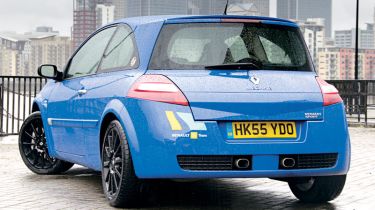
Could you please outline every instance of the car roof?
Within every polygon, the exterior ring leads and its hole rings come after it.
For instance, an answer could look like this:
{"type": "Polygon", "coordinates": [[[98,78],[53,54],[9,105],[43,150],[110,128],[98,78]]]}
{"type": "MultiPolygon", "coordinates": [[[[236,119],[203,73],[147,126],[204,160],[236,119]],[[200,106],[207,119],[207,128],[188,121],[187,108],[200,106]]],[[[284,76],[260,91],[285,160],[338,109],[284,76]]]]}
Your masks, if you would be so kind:
{"type": "Polygon", "coordinates": [[[289,20],[288,20],[277,18],[258,16],[249,16],[227,15],[164,15],[162,16],[143,16],[126,18],[115,21],[114,23],[125,23],[130,25],[135,28],[135,27],[147,24],[154,23],[169,21],[187,22],[197,22],[197,20],[205,20],[209,19],[213,20],[218,19],[242,19],[257,20],[270,21],[275,22],[272,24],[289,25],[296,25],[296,23],[289,20]]]}

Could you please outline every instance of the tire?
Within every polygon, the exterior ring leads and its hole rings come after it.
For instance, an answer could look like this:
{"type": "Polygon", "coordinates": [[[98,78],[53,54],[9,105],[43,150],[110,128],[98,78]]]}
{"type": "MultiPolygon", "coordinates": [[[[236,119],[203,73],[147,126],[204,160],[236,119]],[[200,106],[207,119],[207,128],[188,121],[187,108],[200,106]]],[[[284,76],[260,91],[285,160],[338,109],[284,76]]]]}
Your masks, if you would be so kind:
{"type": "Polygon", "coordinates": [[[301,201],[307,203],[322,203],[327,202],[333,200],[339,196],[343,189],[345,184],[346,179],[346,175],[341,175],[337,176],[331,176],[308,178],[298,178],[292,181],[288,182],[290,188],[293,194],[301,201]]]}
{"type": "Polygon", "coordinates": [[[49,156],[47,143],[42,120],[40,112],[34,112],[27,118],[20,129],[18,146],[20,154],[25,165],[33,172],[40,175],[59,174],[64,172],[70,169],[74,164],[53,158],[49,156]]]}
{"type": "Polygon", "coordinates": [[[102,184],[105,195],[108,200],[110,205],[114,207],[135,207],[139,206],[138,201],[140,197],[141,181],[136,177],[126,136],[124,131],[119,121],[113,120],[108,126],[105,133],[103,141],[101,154],[102,160],[102,184]]]}

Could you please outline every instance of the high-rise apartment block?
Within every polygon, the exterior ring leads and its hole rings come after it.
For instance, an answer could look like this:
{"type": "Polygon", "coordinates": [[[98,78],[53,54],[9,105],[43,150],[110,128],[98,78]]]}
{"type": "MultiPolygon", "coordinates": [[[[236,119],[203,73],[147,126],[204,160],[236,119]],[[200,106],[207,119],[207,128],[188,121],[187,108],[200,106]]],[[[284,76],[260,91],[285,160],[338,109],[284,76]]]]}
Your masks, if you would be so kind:
{"type": "Polygon", "coordinates": [[[98,4],[96,7],[96,27],[98,28],[109,23],[113,22],[115,17],[115,6],[113,5],[98,4]]]}
{"type": "Polygon", "coordinates": [[[0,75],[21,75],[29,68],[28,64],[30,49],[30,43],[27,37],[10,32],[0,32],[0,75]]]}
{"type": "MultiPolygon", "coordinates": [[[[320,48],[318,53],[319,57],[319,76],[325,79],[331,79],[346,80],[354,78],[354,70],[355,48],[345,48],[331,47],[329,48],[320,48]]],[[[359,49],[359,79],[375,80],[375,49],[359,49]]]]}
{"type": "Polygon", "coordinates": [[[324,21],[326,20],[319,18],[310,18],[312,19],[308,19],[304,22],[299,23],[300,27],[306,43],[310,51],[311,56],[316,66],[319,64],[318,61],[318,52],[319,48],[323,48],[325,45],[325,34],[324,21]]]}
{"type": "Polygon", "coordinates": [[[332,0],[277,0],[277,17],[281,18],[297,20],[301,21],[305,21],[309,18],[325,18],[326,37],[331,37],[332,25],[332,0]]]}
{"type": "Polygon", "coordinates": [[[45,64],[52,64],[57,65],[58,69],[62,70],[66,64],[71,54],[71,39],[68,37],[63,37],[51,35],[45,35],[47,36],[30,37],[30,44],[31,48],[30,50],[29,67],[28,71],[23,72],[26,75],[37,75],[37,69],[40,65],[45,64]]]}
{"type": "MultiPolygon", "coordinates": [[[[355,46],[356,31],[354,27],[353,29],[349,30],[339,30],[335,31],[335,44],[337,47],[350,48],[354,48],[355,46]]],[[[375,36],[374,28],[374,24],[367,24],[367,28],[364,30],[360,29],[359,32],[359,48],[364,49],[371,49],[375,48],[375,41],[374,34],[375,36]]]]}
{"type": "Polygon", "coordinates": [[[61,37],[58,32],[54,31],[49,27],[38,27],[36,31],[23,34],[18,34],[14,32],[0,32],[0,75],[37,75],[37,68],[43,64],[53,64],[57,65],[59,69],[63,69],[72,52],[71,45],[71,39],[68,37],[61,37]]]}

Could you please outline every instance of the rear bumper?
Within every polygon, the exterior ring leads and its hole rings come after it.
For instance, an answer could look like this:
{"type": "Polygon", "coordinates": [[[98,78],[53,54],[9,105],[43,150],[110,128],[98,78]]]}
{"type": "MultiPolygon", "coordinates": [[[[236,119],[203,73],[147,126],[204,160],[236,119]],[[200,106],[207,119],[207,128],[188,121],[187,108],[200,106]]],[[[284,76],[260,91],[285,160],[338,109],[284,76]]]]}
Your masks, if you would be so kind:
{"type": "Polygon", "coordinates": [[[178,106],[160,103],[157,107],[154,102],[141,101],[130,99],[127,107],[134,107],[134,110],[128,110],[136,132],[129,141],[137,146],[131,145],[131,149],[136,175],[140,178],[227,178],[274,177],[322,176],[346,174],[349,170],[350,156],[350,141],[344,111],[342,104],[332,105],[324,108],[324,121],[300,122],[299,139],[291,141],[276,141],[270,140],[257,142],[236,140],[229,140],[224,137],[220,124],[214,121],[198,122],[191,121],[188,116],[190,112],[189,107],[178,106]],[[251,170],[217,170],[213,171],[197,170],[183,170],[178,162],[177,157],[182,155],[188,156],[195,155],[216,155],[239,156],[251,156],[251,170]],[[279,169],[279,161],[280,155],[315,154],[325,154],[332,153],[337,154],[337,160],[334,166],[326,168],[302,169],[279,169]],[[180,131],[178,126],[173,130],[165,111],[172,111],[175,115],[175,119],[180,122],[180,131]]]}

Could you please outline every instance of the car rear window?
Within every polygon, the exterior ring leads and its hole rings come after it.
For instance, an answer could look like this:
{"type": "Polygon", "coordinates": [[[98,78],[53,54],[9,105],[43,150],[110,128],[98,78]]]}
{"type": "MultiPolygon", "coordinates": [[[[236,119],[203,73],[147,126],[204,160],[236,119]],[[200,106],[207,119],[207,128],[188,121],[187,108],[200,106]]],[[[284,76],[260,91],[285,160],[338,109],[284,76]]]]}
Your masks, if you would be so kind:
{"type": "Polygon", "coordinates": [[[294,27],[277,25],[252,23],[187,23],[183,24],[168,24],[163,27],[156,44],[149,67],[149,69],[158,70],[179,70],[206,69],[204,67],[227,64],[238,64],[252,62],[256,62],[261,69],[266,70],[283,70],[312,71],[312,66],[304,43],[298,28],[294,27]]]}

